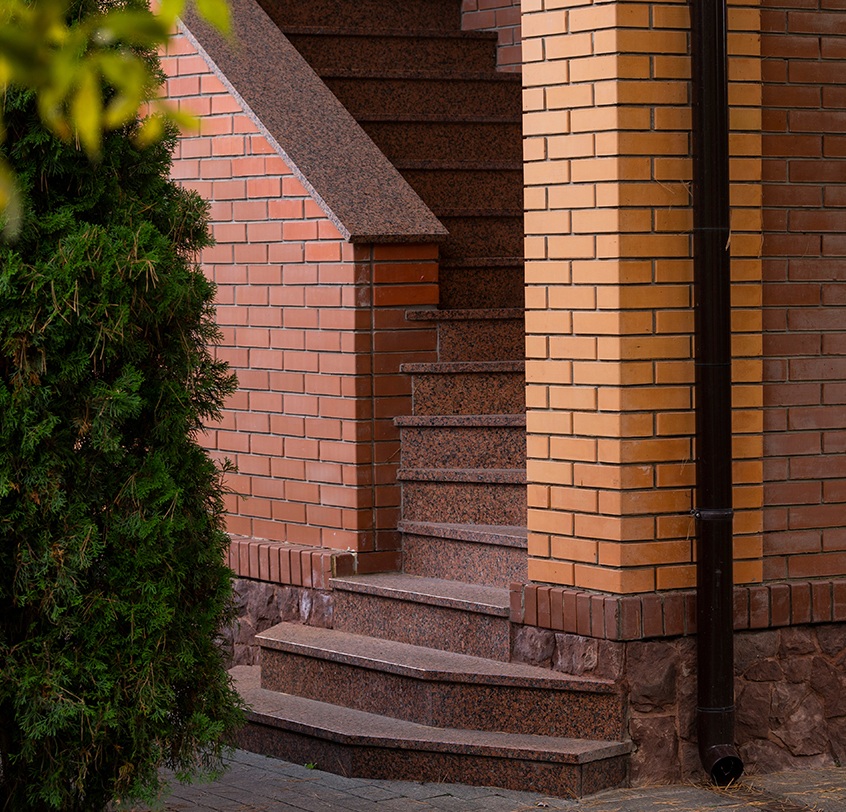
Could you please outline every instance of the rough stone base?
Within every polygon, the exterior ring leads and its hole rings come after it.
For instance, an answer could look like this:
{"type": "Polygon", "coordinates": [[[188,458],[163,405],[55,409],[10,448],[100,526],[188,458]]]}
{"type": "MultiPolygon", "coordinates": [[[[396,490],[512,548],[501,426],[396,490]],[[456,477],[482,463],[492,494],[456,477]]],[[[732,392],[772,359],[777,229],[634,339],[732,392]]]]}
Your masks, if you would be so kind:
{"type": "MultiPolygon", "coordinates": [[[[814,769],[846,763],[846,622],[739,632],[735,636],[736,744],[748,774],[803,768],[814,769]]],[[[696,657],[695,636],[643,641],[617,642],[523,626],[516,629],[512,658],[577,676],[592,675],[615,679],[628,699],[629,734],[636,747],[631,760],[631,785],[704,780],[696,743],[696,657]]]]}
{"type": "Polygon", "coordinates": [[[333,628],[333,597],[330,591],[274,584],[245,578],[235,578],[233,582],[237,606],[237,621],[223,632],[224,645],[232,665],[251,665],[259,663],[261,650],[255,640],[255,635],[281,622],[293,622],[325,628],[333,628]]]}

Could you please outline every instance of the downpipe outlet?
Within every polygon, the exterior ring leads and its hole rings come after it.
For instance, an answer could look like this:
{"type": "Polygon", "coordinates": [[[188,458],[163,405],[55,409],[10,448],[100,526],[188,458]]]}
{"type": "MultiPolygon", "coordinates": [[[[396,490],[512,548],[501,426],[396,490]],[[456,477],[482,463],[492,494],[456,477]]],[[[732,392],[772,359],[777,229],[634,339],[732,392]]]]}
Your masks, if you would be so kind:
{"type": "Polygon", "coordinates": [[[702,766],[717,786],[726,786],[736,781],[742,776],[744,769],[742,761],[734,745],[725,743],[733,740],[735,710],[733,706],[725,709],[707,709],[697,708],[699,753],[702,766]]]}

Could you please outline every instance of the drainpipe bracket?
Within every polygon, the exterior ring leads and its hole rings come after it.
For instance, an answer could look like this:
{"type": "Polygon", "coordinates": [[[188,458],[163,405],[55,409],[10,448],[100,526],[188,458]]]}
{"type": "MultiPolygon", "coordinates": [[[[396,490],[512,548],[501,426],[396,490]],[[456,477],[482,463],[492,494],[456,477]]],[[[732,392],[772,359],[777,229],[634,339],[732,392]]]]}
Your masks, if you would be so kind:
{"type": "Polygon", "coordinates": [[[693,508],[690,512],[696,519],[704,521],[729,521],[733,519],[734,511],[732,508],[717,509],[701,508],[693,508]]]}

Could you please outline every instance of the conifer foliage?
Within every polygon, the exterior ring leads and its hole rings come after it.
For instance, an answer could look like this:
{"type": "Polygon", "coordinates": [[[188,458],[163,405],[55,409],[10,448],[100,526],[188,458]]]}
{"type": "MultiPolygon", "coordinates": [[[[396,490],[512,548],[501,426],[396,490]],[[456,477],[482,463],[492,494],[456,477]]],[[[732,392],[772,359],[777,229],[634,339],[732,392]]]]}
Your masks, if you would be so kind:
{"type": "MultiPolygon", "coordinates": [[[[207,348],[217,339],[212,310],[214,289],[193,262],[196,251],[209,243],[206,203],[167,180],[174,135],[142,150],[134,139],[138,122],[105,135],[100,162],[92,163],[76,144],[59,141],[41,125],[32,94],[9,90],[5,97],[5,158],[16,174],[25,213],[15,242],[0,244],[0,810],[100,810],[116,798],[149,798],[157,791],[159,766],[168,765],[181,777],[215,769],[241,716],[217,640],[218,630],[232,618],[230,571],[225,567],[221,473],[196,442],[201,424],[216,415],[235,381],[207,348]]],[[[97,4],[82,0],[75,12],[90,13],[97,4]]]]}

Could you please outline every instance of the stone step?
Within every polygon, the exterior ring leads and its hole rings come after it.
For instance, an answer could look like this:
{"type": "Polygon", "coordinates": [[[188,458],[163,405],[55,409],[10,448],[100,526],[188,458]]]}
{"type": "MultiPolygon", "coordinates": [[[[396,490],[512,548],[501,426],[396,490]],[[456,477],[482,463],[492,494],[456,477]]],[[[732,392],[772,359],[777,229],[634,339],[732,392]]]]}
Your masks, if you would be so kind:
{"type": "Polygon", "coordinates": [[[309,27],[296,27],[285,25],[282,31],[318,74],[341,70],[364,71],[424,70],[437,71],[496,71],[496,53],[497,33],[484,31],[451,31],[367,30],[309,27]]]}
{"type": "Polygon", "coordinates": [[[486,361],[509,360],[525,360],[525,322],[523,309],[506,309],[416,310],[405,313],[408,321],[435,321],[438,331],[438,361],[482,360],[486,361]]]}
{"type": "Polygon", "coordinates": [[[624,734],[624,713],[621,699],[611,680],[573,678],[556,672],[519,663],[504,663],[455,653],[292,623],[281,623],[256,636],[262,648],[261,684],[263,688],[428,726],[603,740],[619,740],[624,734]]]}
{"type": "Polygon", "coordinates": [[[506,662],[510,660],[510,595],[507,589],[489,587],[397,573],[380,573],[339,578],[330,581],[334,596],[334,628],[341,631],[506,662]]]}
{"type": "Polygon", "coordinates": [[[400,428],[402,449],[401,466],[405,468],[499,468],[525,469],[526,460],[525,415],[432,415],[394,418],[394,424],[400,428]]]}
{"type": "Polygon", "coordinates": [[[451,523],[505,524],[517,525],[525,524],[527,519],[526,469],[399,469],[396,479],[402,483],[402,519],[410,521],[425,521],[451,523]]]}
{"type": "Polygon", "coordinates": [[[358,0],[354,2],[340,3],[336,0],[259,0],[259,4],[281,29],[293,26],[313,26],[335,29],[364,30],[422,30],[457,31],[461,29],[461,7],[455,0],[409,0],[400,4],[393,0],[358,0]]]}
{"type": "MultiPolygon", "coordinates": [[[[522,160],[522,121],[518,118],[505,118],[494,120],[487,118],[468,119],[457,116],[431,116],[427,118],[416,115],[388,119],[369,117],[359,119],[359,123],[384,154],[394,163],[410,159],[421,161],[465,161],[488,162],[503,161],[514,162],[522,160]]],[[[455,207],[455,203],[445,199],[442,203],[455,207]]],[[[488,199],[483,205],[491,206],[492,199],[488,199]]],[[[426,201],[431,207],[435,202],[426,201]]],[[[517,206],[522,210],[522,202],[517,206]]]]}
{"type": "Polygon", "coordinates": [[[338,71],[322,76],[324,82],[357,121],[373,115],[454,115],[459,110],[462,116],[487,117],[517,117],[522,114],[521,83],[519,74],[487,72],[449,74],[430,71],[396,72],[370,76],[344,75],[338,71]]]}
{"type": "Polygon", "coordinates": [[[429,206],[449,232],[449,238],[442,244],[441,255],[445,258],[458,257],[462,258],[494,256],[523,258],[524,233],[522,211],[502,209],[478,209],[474,210],[442,209],[436,206],[429,206]]]}
{"type": "Polygon", "coordinates": [[[525,526],[512,526],[402,521],[397,528],[402,532],[403,570],[406,574],[423,576],[508,589],[512,582],[525,582],[527,578],[527,531],[525,526]]]}
{"type": "Polygon", "coordinates": [[[521,414],[525,412],[525,363],[521,361],[470,361],[464,362],[409,363],[400,365],[400,371],[412,375],[413,411],[415,415],[444,415],[521,414]]]}
{"type": "Polygon", "coordinates": [[[495,199],[503,208],[512,210],[521,209],[523,202],[522,163],[502,162],[411,160],[397,158],[392,162],[409,184],[428,205],[439,208],[455,207],[462,210],[483,208],[495,199]]]}
{"type": "Polygon", "coordinates": [[[236,688],[250,708],[247,714],[248,724],[238,733],[238,747],[299,763],[316,763],[320,769],[353,777],[400,780],[449,781],[481,786],[496,786],[565,797],[586,795],[624,784],[630,743],[557,738],[533,735],[435,728],[284,694],[260,688],[258,668],[242,666],[231,669],[236,688]]]}
{"type": "Polygon", "coordinates": [[[446,310],[476,308],[523,308],[525,299],[524,267],[522,257],[485,257],[442,257],[439,264],[439,308],[446,310]]]}

